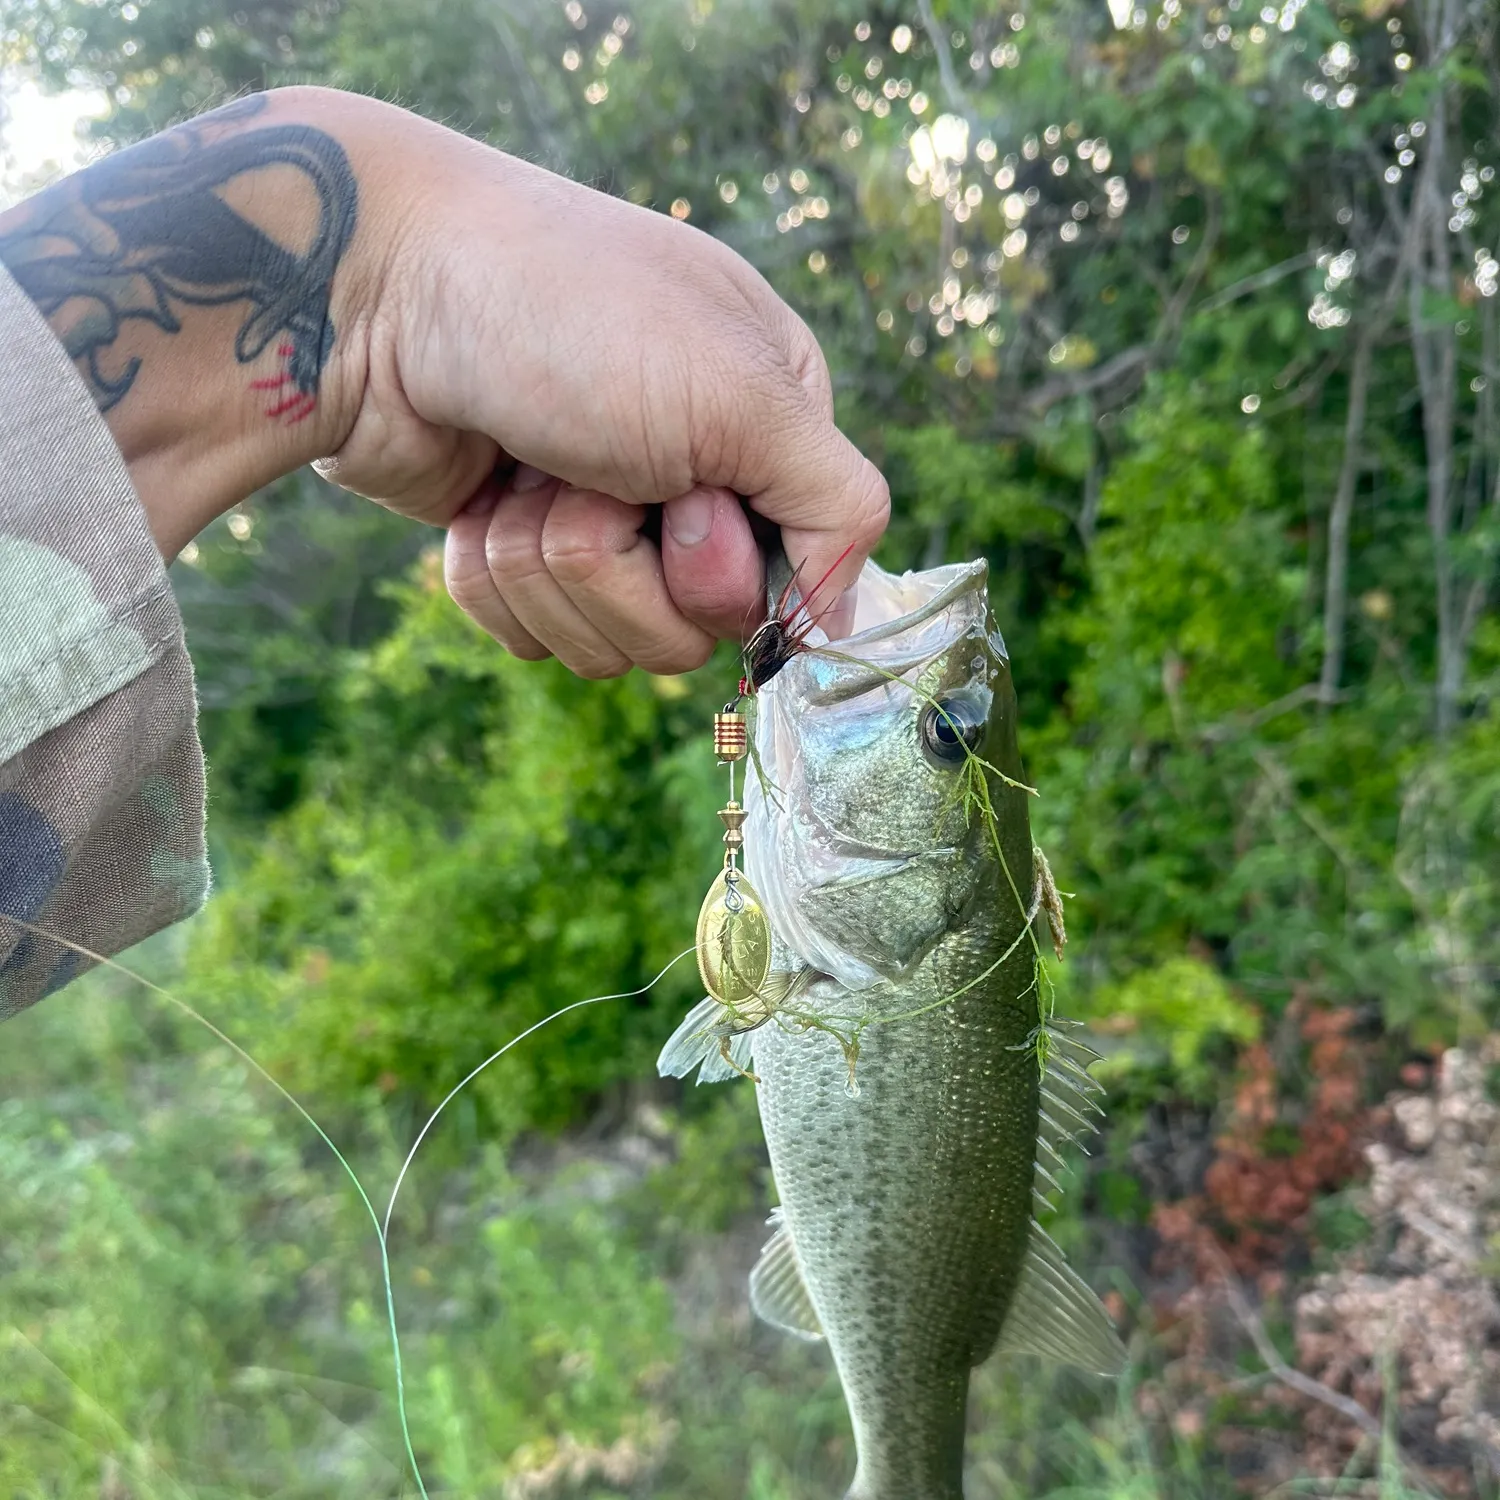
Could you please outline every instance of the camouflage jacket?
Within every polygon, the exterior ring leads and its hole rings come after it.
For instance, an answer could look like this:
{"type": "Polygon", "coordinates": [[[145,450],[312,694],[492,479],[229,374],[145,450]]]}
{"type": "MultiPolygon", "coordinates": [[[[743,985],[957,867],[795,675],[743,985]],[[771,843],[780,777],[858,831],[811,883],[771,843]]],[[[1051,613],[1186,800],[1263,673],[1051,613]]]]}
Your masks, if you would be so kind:
{"type": "Polygon", "coordinates": [[[68,982],[92,960],[5,918],[47,929],[95,954],[111,955],[198,908],[210,881],[204,846],[204,771],[197,735],[194,684],[180,617],[161,559],[119,449],[64,350],[35,308],[0,265],[0,349],[5,350],[0,403],[0,1019],[68,982]]]}

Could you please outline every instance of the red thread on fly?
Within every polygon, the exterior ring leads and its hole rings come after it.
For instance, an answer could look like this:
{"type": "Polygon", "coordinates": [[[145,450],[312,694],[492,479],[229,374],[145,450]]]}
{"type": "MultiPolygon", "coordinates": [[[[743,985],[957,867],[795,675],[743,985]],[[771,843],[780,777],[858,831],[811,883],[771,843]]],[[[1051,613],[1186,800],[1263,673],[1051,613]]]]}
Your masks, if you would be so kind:
{"type": "Polygon", "coordinates": [[[854,549],[852,542],[830,566],[816,585],[789,610],[788,605],[802,567],[800,563],[793,572],[769,617],[751,636],[743,650],[744,675],[740,678],[737,696],[731,709],[746,697],[751,696],[772,679],[796,656],[807,649],[807,637],[833,606],[834,600],[814,615],[812,604],[834,573],[854,549]]]}

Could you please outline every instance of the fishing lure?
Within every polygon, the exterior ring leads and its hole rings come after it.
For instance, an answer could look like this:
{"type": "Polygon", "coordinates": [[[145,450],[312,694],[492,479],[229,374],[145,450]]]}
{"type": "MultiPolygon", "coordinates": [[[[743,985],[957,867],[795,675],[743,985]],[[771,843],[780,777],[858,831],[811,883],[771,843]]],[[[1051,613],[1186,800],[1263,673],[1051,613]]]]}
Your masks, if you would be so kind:
{"type": "Polygon", "coordinates": [[[765,1023],[790,989],[783,976],[772,976],[773,947],[770,922],[759,897],[740,867],[746,812],[735,797],[735,768],[748,751],[747,720],[735,702],[713,717],[713,748],[718,763],[729,768],[730,797],[717,814],[724,827],[725,862],[702,902],[696,928],[696,948],[699,971],[713,1014],[710,1030],[718,1037],[720,1055],[725,1065],[735,1072],[755,1078],[732,1054],[733,1039],[765,1023]]]}
{"type": "Polygon", "coordinates": [[[792,572],[768,618],[751,635],[745,646],[743,656],[744,675],[740,679],[737,702],[751,696],[772,679],[796,656],[807,649],[807,638],[826,613],[813,614],[813,602],[853,549],[852,542],[826,571],[816,586],[791,609],[787,609],[801,570],[801,563],[792,572]]]}
{"type": "Polygon", "coordinates": [[[734,1054],[734,1041],[766,1023],[811,977],[807,969],[773,971],[772,928],[762,902],[741,868],[746,812],[736,797],[735,771],[749,751],[748,722],[742,706],[803,650],[823,615],[814,611],[814,601],[852,549],[852,543],[835,561],[814,588],[789,608],[801,568],[793,570],[767,620],[752,633],[744,649],[737,695],[713,718],[713,749],[717,764],[729,771],[729,799],[717,814],[724,828],[725,863],[704,898],[696,924],[696,947],[699,970],[708,998],[708,1031],[718,1038],[720,1059],[730,1069],[754,1080],[754,1076],[734,1054]]]}

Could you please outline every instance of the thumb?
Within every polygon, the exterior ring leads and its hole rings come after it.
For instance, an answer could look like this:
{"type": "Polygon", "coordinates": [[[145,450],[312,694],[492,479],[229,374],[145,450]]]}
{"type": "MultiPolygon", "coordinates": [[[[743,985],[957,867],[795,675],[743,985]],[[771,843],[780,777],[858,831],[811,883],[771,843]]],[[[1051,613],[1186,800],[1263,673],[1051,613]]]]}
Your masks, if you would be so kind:
{"type": "Polygon", "coordinates": [[[718,411],[735,413],[730,424],[739,430],[720,434],[712,448],[735,459],[718,472],[700,474],[700,482],[724,485],[745,497],[751,509],[778,526],[789,562],[796,569],[805,599],[817,589],[812,611],[832,639],[847,632],[852,622],[852,601],[844,597],[889,523],[889,488],[879,471],[832,422],[831,401],[822,398],[816,382],[802,382],[784,365],[785,381],[741,384],[734,401],[715,404],[718,411]]]}
{"type": "Polygon", "coordinates": [[[800,588],[813,616],[832,640],[848,634],[853,624],[853,595],[848,591],[888,525],[890,506],[888,486],[878,470],[831,422],[810,422],[804,431],[777,447],[765,484],[748,496],[752,509],[778,524],[788,559],[798,574],[800,588]]]}

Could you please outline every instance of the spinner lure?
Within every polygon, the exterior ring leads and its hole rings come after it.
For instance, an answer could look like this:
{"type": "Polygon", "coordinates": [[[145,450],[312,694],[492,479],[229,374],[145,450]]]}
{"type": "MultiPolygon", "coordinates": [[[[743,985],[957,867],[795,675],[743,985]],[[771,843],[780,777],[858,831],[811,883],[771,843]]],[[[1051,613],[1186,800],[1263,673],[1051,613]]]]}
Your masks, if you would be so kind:
{"type": "Polygon", "coordinates": [[[730,796],[717,815],[724,827],[725,862],[702,902],[696,930],[697,963],[705,989],[728,1012],[723,1055],[729,1059],[727,1037],[754,1029],[766,1021],[804,975],[772,974],[772,930],[762,902],[742,869],[746,812],[736,797],[736,769],[749,753],[749,727],[743,705],[807,646],[807,638],[822,616],[813,614],[813,602],[851,549],[846,549],[814,588],[789,609],[798,576],[794,570],[768,618],[747,641],[737,694],[713,719],[713,751],[719,766],[728,768],[730,796]]]}

